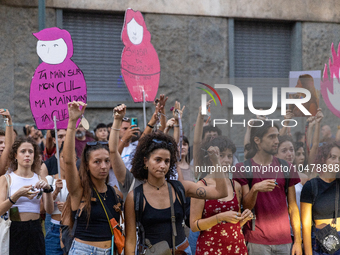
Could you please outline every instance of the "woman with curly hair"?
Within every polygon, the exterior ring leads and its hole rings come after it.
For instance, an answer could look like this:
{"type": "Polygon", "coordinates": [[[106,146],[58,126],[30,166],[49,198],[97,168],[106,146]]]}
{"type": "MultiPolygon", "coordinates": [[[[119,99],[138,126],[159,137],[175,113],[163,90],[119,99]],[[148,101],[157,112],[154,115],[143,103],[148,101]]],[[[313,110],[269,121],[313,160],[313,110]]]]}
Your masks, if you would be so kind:
{"type": "MultiPolygon", "coordinates": [[[[186,181],[182,181],[183,186],[177,181],[172,181],[172,185],[168,184],[170,177],[175,175],[175,167],[178,152],[175,140],[171,137],[161,132],[156,132],[144,136],[139,141],[132,163],[132,167],[131,171],[135,178],[145,182],[134,190],[143,190],[143,207],[140,224],[144,227],[145,237],[153,245],[161,241],[166,241],[170,248],[174,248],[178,251],[184,251],[190,255],[191,251],[185,235],[182,223],[184,218],[184,214],[180,199],[180,194],[175,193],[174,184],[184,191],[186,196],[194,197],[204,199],[215,199],[227,196],[226,182],[225,178],[216,178],[216,186],[203,187],[194,182],[186,181]],[[175,226],[177,234],[175,238],[175,247],[173,247],[172,238],[172,232],[170,200],[170,194],[173,198],[174,211],[176,220],[175,226]],[[169,195],[169,186],[171,191],[169,195]]],[[[135,254],[136,240],[136,218],[134,200],[134,192],[130,192],[127,197],[125,207],[126,230],[125,253],[127,255],[135,254]]],[[[209,148],[209,152],[214,159],[214,164],[220,165],[218,151],[214,148],[209,148]]]]}
{"type": "MultiPolygon", "coordinates": [[[[312,222],[314,222],[316,233],[327,225],[332,223],[335,213],[335,201],[337,181],[339,186],[339,180],[337,180],[337,172],[339,172],[340,154],[340,142],[334,142],[323,145],[319,149],[316,158],[314,171],[319,171],[320,176],[310,180],[304,185],[301,194],[301,211],[302,229],[305,255],[316,254],[327,254],[322,251],[320,245],[316,240],[314,230],[312,234],[312,222]],[[317,187],[317,191],[313,189],[313,187],[317,187]]],[[[340,235],[340,217],[337,218],[336,229],[340,235]]],[[[340,206],[338,209],[338,216],[340,216],[340,206]]],[[[340,254],[340,250],[339,250],[334,254],[340,254]]]]}
{"type": "MultiPolygon", "coordinates": [[[[241,215],[242,187],[237,181],[231,180],[227,182],[228,196],[217,200],[206,200],[192,199],[190,211],[190,225],[193,232],[200,231],[196,247],[196,255],[205,254],[248,254],[247,249],[241,227],[249,220],[252,219],[252,212],[248,209],[244,210],[241,215]]],[[[199,157],[199,165],[211,166],[212,164],[210,157],[207,157],[206,152],[210,147],[217,147],[220,152],[220,158],[221,164],[226,170],[233,165],[233,154],[237,151],[234,144],[228,137],[220,136],[203,144],[199,157]]],[[[214,180],[208,179],[201,179],[198,183],[204,186],[215,186],[214,180]]],[[[225,171],[227,175],[230,173],[225,171]]]]}
{"type": "Polygon", "coordinates": [[[39,171],[41,164],[39,153],[39,149],[34,140],[30,138],[22,138],[14,142],[9,157],[9,174],[4,176],[0,177],[0,216],[9,210],[12,223],[10,229],[10,254],[45,254],[45,248],[44,237],[40,222],[40,206],[41,194],[45,209],[48,213],[52,213],[53,209],[52,189],[44,177],[39,177],[39,171]],[[7,177],[10,184],[8,187],[7,183],[7,177]]]}
{"type": "MultiPolygon", "coordinates": [[[[110,154],[107,142],[93,141],[95,142],[87,142],[82,153],[80,167],[78,173],[75,160],[76,155],[75,150],[75,135],[77,122],[84,112],[86,107],[86,103],[73,101],[68,104],[69,119],[63,153],[65,168],[65,178],[70,200],[66,201],[65,214],[71,210],[73,216],[70,220],[74,221],[74,217],[77,213],[77,223],[75,227],[74,238],[69,254],[99,254],[103,255],[112,253],[112,230],[107,218],[114,219],[119,223],[120,215],[115,209],[119,202],[116,195],[116,191],[107,184],[110,166],[110,154]]],[[[119,129],[120,123],[115,116],[112,129],[119,129]]],[[[111,134],[118,136],[118,133],[111,134]]],[[[73,225],[72,222],[70,228],[72,229],[73,225]]]]}

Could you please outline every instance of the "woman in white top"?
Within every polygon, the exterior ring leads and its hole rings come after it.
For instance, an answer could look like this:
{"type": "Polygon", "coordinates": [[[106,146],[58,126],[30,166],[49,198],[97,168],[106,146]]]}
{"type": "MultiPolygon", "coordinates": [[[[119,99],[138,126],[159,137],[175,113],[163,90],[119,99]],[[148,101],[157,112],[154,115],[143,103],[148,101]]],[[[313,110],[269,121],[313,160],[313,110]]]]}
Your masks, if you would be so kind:
{"type": "Polygon", "coordinates": [[[41,196],[40,194],[43,190],[42,197],[45,209],[48,213],[52,213],[53,209],[52,193],[52,188],[48,184],[45,178],[40,178],[37,174],[40,168],[41,162],[39,158],[39,149],[35,142],[30,138],[23,138],[14,142],[9,157],[9,169],[15,169],[9,175],[0,177],[0,216],[7,212],[6,211],[10,210],[10,218],[12,222],[10,229],[10,254],[18,254],[22,255],[34,254],[36,255],[45,254],[45,249],[44,238],[40,222],[40,202],[41,196]],[[7,185],[6,177],[9,178],[10,186],[7,185]],[[9,195],[7,198],[7,189],[9,189],[9,195]]]}

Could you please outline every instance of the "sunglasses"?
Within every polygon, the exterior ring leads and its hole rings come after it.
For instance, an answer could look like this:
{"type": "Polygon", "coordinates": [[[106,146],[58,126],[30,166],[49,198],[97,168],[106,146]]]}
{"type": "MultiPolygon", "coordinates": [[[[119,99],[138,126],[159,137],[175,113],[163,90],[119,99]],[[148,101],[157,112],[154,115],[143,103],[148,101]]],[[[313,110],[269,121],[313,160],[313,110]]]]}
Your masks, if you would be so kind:
{"type": "Polygon", "coordinates": [[[174,144],[170,143],[172,142],[166,143],[166,141],[156,139],[152,139],[152,142],[154,142],[158,144],[165,143],[171,146],[174,144]]]}
{"type": "Polygon", "coordinates": [[[92,147],[90,146],[95,146],[100,144],[103,145],[108,145],[108,142],[106,141],[90,141],[92,142],[87,142],[86,145],[92,147]]]}
{"type": "Polygon", "coordinates": [[[128,117],[124,117],[123,116],[122,121],[129,122],[130,120],[130,118],[128,117]]]}

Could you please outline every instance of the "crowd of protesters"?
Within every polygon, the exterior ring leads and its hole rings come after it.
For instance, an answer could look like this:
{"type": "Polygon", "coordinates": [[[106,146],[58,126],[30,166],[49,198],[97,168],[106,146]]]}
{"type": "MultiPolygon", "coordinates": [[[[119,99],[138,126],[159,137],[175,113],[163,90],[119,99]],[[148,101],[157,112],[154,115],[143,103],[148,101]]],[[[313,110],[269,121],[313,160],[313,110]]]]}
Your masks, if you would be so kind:
{"type": "MultiPolygon", "coordinates": [[[[0,214],[2,218],[11,220],[10,235],[10,254],[107,254],[120,253],[124,246],[124,254],[142,254],[147,249],[156,249],[161,242],[179,254],[328,254],[316,236],[322,229],[330,224],[340,231],[340,221],[333,220],[338,214],[334,209],[339,188],[338,177],[340,158],[340,126],[336,135],[332,135],[330,126],[322,124],[323,114],[321,109],[317,109],[316,115],[308,118],[305,132],[296,132],[292,135],[293,128],[280,128],[262,116],[256,116],[257,121],[262,122],[262,126],[252,125],[245,128],[244,141],[244,160],[238,157],[233,137],[228,137],[206,120],[198,106],[193,141],[183,134],[182,120],[185,110],[177,101],[173,107],[171,116],[167,116],[167,97],[161,95],[155,102],[155,109],[144,130],[132,123],[125,105],[115,107],[109,124],[99,123],[92,133],[76,122],[84,113],[87,105],[82,102],[72,102],[68,104],[69,121],[67,129],[49,130],[44,134],[33,126],[24,126],[24,136],[17,136],[9,110],[0,108],[0,113],[6,121],[6,129],[0,131],[0,214]],[[117,228],[125,235],[125,245],[111,238],[117,228]],[[291,171],[263,171],[270,168],[276,169],[281,166],[291,171]],[[230,170],[217,172],[214,168],[230,170]],[[252,171],[241,171],[248,168],[252,171]]],[[[286,124],[294,117],[293,112],[288,109],[285,118],[286,124]]],[[[210,104],[209,100],[206,105],[210,113],[210,104]]]]}

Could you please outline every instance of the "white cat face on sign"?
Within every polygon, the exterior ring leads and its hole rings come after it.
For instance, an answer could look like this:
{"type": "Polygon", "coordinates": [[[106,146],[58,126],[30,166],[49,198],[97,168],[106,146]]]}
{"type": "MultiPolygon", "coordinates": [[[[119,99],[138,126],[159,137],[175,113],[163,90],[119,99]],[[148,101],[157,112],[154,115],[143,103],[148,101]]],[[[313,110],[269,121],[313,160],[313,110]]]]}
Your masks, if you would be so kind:
{"type": "Polygon", "coordinates": [[[143,39],[143,26],[139,25],[134,18],[127,24],[127,33],[130,40],[133,44],[137,45],[141,43],[143,39]]]}
{"type": "Polygon", "coordinates": [[[36,48],[38,56],[42,59],[43,62],[50,64],[58,64],[62,63],[65,59],[67,55],[67,46],[65,42],[61,37],[60,39],[48,41],[43,41],[39,40],[37,43],[37,48],[36,48]]]}

